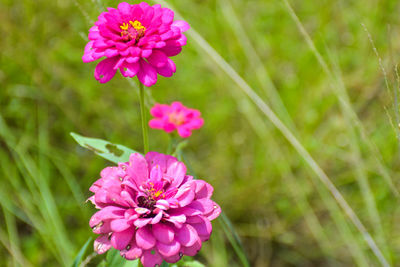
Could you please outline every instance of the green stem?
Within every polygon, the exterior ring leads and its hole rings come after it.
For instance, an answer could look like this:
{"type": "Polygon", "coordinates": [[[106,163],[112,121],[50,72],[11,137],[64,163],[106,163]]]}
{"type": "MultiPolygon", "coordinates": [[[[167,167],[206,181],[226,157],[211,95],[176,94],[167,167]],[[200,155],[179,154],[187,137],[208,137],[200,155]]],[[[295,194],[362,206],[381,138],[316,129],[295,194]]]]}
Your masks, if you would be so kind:
{"type": "Polygon", "coordinates": [[[144,88],[143,84],[139,82],[140,96],[140,105],[141,113],[142,127],[143,139],[144,153],[146,154],[149,150],[148,131],[147,121],[146,116],[145,97],[144,88]]]}

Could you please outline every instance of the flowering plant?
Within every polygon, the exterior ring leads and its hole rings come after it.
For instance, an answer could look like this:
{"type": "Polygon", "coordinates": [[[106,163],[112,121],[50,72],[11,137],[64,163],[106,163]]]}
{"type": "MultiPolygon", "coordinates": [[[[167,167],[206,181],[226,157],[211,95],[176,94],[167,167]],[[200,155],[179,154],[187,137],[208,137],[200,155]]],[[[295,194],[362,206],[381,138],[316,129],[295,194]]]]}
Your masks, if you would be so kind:
{"type": "Polygon", "coordinates": [[[72,136],[82,145],[119,165],[103,169],[100,174],[101,178],[94,182],[89,191],[94,193],[89,199],[98,210],[90,219],[89,224],[98,236],[94,243],[95,252],[103,254],[112,248],[119,251],[120,255],[127,260],[138,260],[145,267],[161,266],[161,264],[178,262],[184,255],[193,256],[199,252],[203,242],[209,240],[212,229],[211,221],[220,215],[221,209],[211,198],[213,187],[203,180],[197,180],[187,173],[186,165],[173,156],[156,152],[148,152],[149,143],[147,126],[164,130],[169,133],[175,131],[183,138],[191,136],[192,130],[201,128],[204,122],[198,110],[188,108],[179,102],[174,102],[170,105],[156,103],[150,111],[154,118],[147,122],[146,116],[145,97],[143,85],[152,87],[157,81],[157,74],[170,78],[176,70],[175,63],[169,58],[180,53],[186,42],[185,32],[190,26],[184,21],[174,20],[174,12],[159,5],[151,6],[144,2],[133,5],[123,2],[116,9],[110,8],[99,16],[95,24],[89,31],[89,39],[82,58],[84,62],[90,62],[105,57],[95,68],[95,78],[103,84],[113,78],[118,68],[123,76],[131,78],[137,75],[139,82],[142,126],[143,136],[144,155],[120,145],[115,145],[102,140],[86,138],[76,134],[72,136]]]}

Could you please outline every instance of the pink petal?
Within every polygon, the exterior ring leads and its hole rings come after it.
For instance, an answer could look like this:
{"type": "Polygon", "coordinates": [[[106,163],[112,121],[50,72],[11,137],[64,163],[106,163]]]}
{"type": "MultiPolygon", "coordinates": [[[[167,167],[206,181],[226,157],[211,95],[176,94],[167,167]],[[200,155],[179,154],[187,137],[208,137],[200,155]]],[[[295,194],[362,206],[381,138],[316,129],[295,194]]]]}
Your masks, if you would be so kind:
{"type": "Polygon", "coordinates": [[[212,195],[213,191],[213,187],[209,184],[206,182],[202,180],[195,180],[196,188],[195,193],[196,191],[196,197],[197,199],[206,198],[210,198],[212,195]]]}
{"type": "Polygon", "coordinates": [[[213,220],[218,217],[221,213],[221,209],[219,205],[218,204],[214,202],[214,207],[213,211],[207,214],[204,215],[206,216],[209,221],[213,220]]]}
{"type": "Polygon", "coordinates": [[[106,234],[98,237],[94,242],[94,249],[98,254],[102,254],[108,251],[111,247],[111,243],[109,239],[108,238],[108,234],[106,234]]]}
{"type": "Polygon", "coordinates": [[[150,57],[147,58],[148,62],[153,66],[157,68],[160,68],[166,65],[167,63],[168,57],[162,52],[158,50],[153,50],[153,51],[150,57]]]}
{"type": "Polygon", "coordinates": [[[169,176],[174,177],[174,179],[171,184],[170,187],[179,187],[186,174],[187,169],[184,163],[178,161],[173,163],[168,166],[166,174],[169,176]]]}
{"type": "Polygon", "coordinates": [[[118,219],[112,220],[110,226],[111,226],[111,230],[115,232],[120,232],[125,230],[132,226],[130,225],[132,224],[128,223],[128,220],[124,218],[125,219],[118,219]]]}
{"type": "Polygon", "coordinates": [[[188,224],[184,224],[180,229],[177,229],[176,236],[176,240],[182,245],[186,247],[189,247],[195,244],[195,242],[199,240],[199,237],[195,228],[192,226],[188,224]]]}
{"type": "Polygon", "coordinates": [[[169,244],[165,244],[161,242],[157,242],[157,248],[159,252],[162,256],[169,257],[179,253],[180,247],[181,249],[180,243],[175,240],[169,244]]]}
{"type": "Polygon", "coordinates": [[[194,256],[200,251],[202,244],[203,243],[199,240],[197,240],[192,246],[188,247],[182,247],[181,249],[184,255],[193,256],[194,256]]]}
{"type": "Polygon", "coordinates": [[[140,68],[137,74],[137,76],[140,82],[144,84],[145,86],[149,87],[153,85],[157,82],[157,72],[155,68],[145,61],[146,60],[141,59],[139,62],[140,66],[140,68]]]}
{"type": "Polygon", "coordinates": [[[176,66],[174,62],[170,59],[168,58],[167,62],[168,63],[161,67],[157,67],[157,73],[165,77],[171,77],[176,71],[176,66]]]}
{"type": "Polygon", "coordinates": [[[181,126],[177,128],[178,132],[178,133],[182,138],[186,138],[190,137],[192,133],[191,134],[191,130],[183,125],[184,126],[181,126]]]}
{"type": "Polygon", "coordinates": [[[210,235],[212,231],[212,226],[210,222],[206,218],[203,222],[203,223],[192,224],[192,225],[196,230],[202,242],[208,240],[210,235]]]}
{"type": "Polygon", "coordinates": [[[185,21],[181,20],[176,20],[172,23],[172,27],[173,26],[177,27],[181,29],[181,32],[184,32],[190,29],[190,25],[185,21]]]}
{"type": "Polygon", "coordinates": [[[142,256],[141,257],[141,263],[142,263],[144,267],[151,267],[160,266],[163,260],[163,259],[157,250],[148,250],[144,251],[142,256]]]}
{"type": "Polygon", "coordinates": [[[152,219],[150,223],[152,224],[156,224],[160,222],[163,216],[163,212],[162,210],[158,212],[156,216],[152,219]]]}
{"type": "Polygon", "coordinates": [[[111,243],[115,249],[121,250],[126,248],[127,246],[131,241],[135,230],[132,228],[130,228],[126,230],[121,232],[114,232],[111,236],[111,243]]]}
{"type": "Polygon", "coordinates": [[[159,119],[151,119],[149,122],[149,127],[153,129],[163,129],[163,125],[164,125],[163,121],[159,119]]]}
{"type": "Polygon", "coordinates": [[[155,246],[156,242],[156,240],[152,233],[149,229],[149,227],[141,227],[143,228],[139,228],[136,233],[136,241],[137,245],[143,249],[147,250],[150,249],[155,246]]]}
{"type": "Polygon", "coordinates": [[[134,225],[139,228],[143,227],[150,223],[152,220],[152,218],[138,218],[138,219],[134,221],[134,225]]]}
{"type": "Polygon", "coordinates": [[[132,240],[131,243],[129,243],[127,247],[122,250],[121,251],[121,256],[128,260],[134,260],[142,256],[142,252],[143,252],[141,248],[137,247],[136,243],[132,240]]]}
{"type": "Polygon", "coordinates": [[[154,237],[160,242],[167,244],[171,243],[174,239],[174,232],[172,228],[164,224],[160,223],[158,224],[153,225],[152,229],[154,237]]]}
{"type": "Polygon", "coordinates": [[[112,79],[115,75],[116,71],[114,68],[115,64],[119,61],[119,57],[113,57],[111,58],[107,58],[103,60],[98,63],[95,69],[95,78],[101,83],[105,83],[112,79]]]}
{"type": "Polygon", "coordinates": [[[145,182],[148,180],[148,167],[147,162],[143,156],[138,153],[134,153],[130,155],[129,164],[129,165],[126,171],[128,175],[136,184],[138,188],[145,182]]]}
{"type": "Polygon", "coordinates": [[[156,181],[158,181],[162,179],[163,175],[161,168],[159,165],[155,165],[157,166],[152,167],[150,174],[150,179],[156,181]]]}

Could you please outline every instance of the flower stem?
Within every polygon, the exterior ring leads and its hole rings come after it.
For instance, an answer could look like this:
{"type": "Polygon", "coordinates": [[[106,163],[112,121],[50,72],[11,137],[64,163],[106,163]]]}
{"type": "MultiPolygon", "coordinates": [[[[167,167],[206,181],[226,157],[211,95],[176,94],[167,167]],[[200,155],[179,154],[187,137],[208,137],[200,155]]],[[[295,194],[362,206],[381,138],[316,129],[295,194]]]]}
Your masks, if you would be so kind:
{"type": "Polygon", "coordinates": [[[141,113],[142,127],[143,139],[144,153],[146,154],[149,150],[148,131],[147,121],[146,116],[145,97],[144,88],[143,84],[139,82],[140,96],[140,105],[141,113]]]}

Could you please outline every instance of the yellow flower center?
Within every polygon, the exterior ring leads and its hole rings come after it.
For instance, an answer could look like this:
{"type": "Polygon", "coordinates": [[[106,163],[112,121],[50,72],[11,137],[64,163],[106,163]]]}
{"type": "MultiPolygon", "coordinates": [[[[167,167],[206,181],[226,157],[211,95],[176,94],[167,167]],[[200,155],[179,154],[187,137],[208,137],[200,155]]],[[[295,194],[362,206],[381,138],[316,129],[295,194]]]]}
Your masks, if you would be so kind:
{"type": "Polygon", "coordinates": [[[122,37],[128,41],[135,39],[137,41],[136,42],[142,37],[143,37],[146,30],[146,26],[145,28],[139,21],[135,20],[136,21],[129,21],[129,23],[122,23],[124,24],[120,25],[121,33],[121,37],[122,37]]]}

